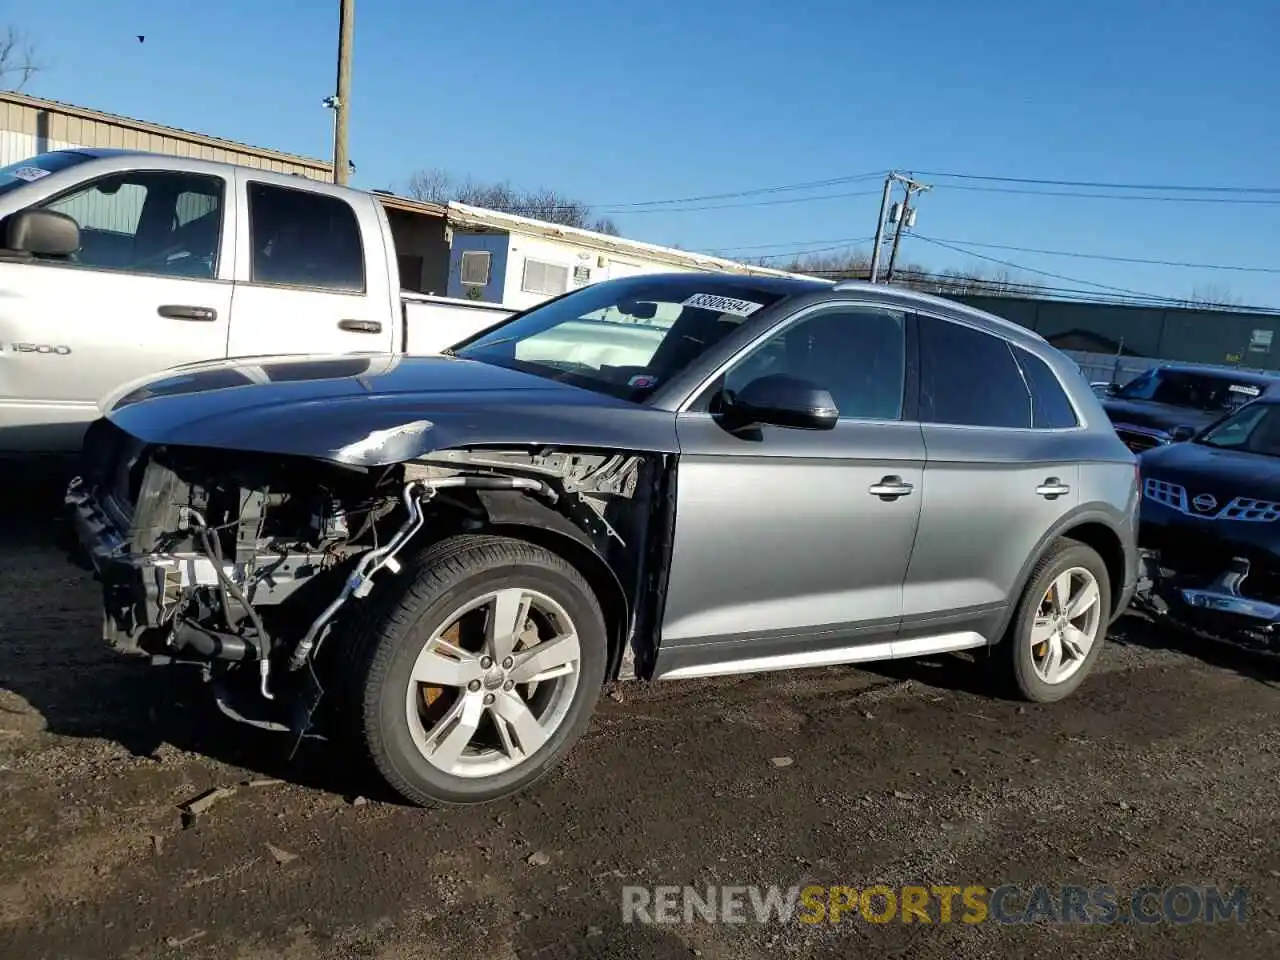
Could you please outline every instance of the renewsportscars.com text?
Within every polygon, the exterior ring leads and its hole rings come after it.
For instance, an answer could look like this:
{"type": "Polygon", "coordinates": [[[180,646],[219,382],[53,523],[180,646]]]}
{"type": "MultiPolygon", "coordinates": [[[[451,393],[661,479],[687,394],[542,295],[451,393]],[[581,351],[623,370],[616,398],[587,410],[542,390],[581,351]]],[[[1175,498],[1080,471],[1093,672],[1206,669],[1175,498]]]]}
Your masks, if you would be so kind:
{"type": "Polygon", "coordinates": [[[815,924],[844,922],[946,924],[1025,923],[1132,924],[1245,922],[1250,890],[1238,886],[1227,890],[1214,886],[1181,884],[1169,886],[1149,885],[1122,891],[1113,886],[1022,886],[1006,884],[992,887],[982,885],[826,886],[626,886],[622,888],[622,919],[624,923],[668,924],[717,923],[792,923],[815,924]]]}

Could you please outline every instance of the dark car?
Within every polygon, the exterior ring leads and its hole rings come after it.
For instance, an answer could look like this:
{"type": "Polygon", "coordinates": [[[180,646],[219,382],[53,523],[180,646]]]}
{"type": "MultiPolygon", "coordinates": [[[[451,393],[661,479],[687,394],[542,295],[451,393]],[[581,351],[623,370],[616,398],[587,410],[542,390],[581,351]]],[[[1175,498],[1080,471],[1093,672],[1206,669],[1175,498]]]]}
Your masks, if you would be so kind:
{"type": "Polygon", "coordinates": [[[1106,389],[1103,406],[1122,440],[1136,453],[1186,438],[1218,419],[1272,389],[1280,382],[1280,376],[1188,365],[1163,364],[1148,369],[1125,385],[1106,389]]]}
{"type": "Polygon", "coordinates": [[[1280,395],[1266,394],[1185,442],[1162,446],[1143,453],[1139,459],[1144,495],[1140,515],[1140,546],[1145,567],[1137,599],[1142,606],[1186,626],[1241,645],[1280,652],[1280,454],[1280,395]]]}
{"type": "Polygon", "coordinates": [[[605,281],[549,301],[482,333],[445,356],[238,360],[190,368],[122,389],[87,437],[84,476],[68,493],[80,538],[102,579],[107,633],[121,649],[199,664],[228,714],[295,735],[314,728],[355,743],[394,789],[415,802],[478,802],[522,788],[552,768],[584,730],[606,680],[704,677],[990,649],[1018,696],[1041,703],[1069,696],[1098,662],[1108,625],[1127,604],[1137,578],[1137,467],[1075,366],[1040,337],[1010,322],[947,301],[875,285],[680,273],[605,281]]]}

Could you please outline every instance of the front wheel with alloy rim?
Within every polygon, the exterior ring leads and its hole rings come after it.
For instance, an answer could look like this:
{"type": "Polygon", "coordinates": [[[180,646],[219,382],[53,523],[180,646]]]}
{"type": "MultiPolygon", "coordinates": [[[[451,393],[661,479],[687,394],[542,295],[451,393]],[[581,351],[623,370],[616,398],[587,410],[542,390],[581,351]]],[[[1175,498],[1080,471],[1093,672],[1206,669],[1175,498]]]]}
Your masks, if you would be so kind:
{"type": "Polygon", "coordinates": [[[579,572],[559,555],[534,544],[510,538],[469,536],[442,541],[422,553],[398,579],[400,586],[366,611],[351,633],[351,702],[359,714],[362,745],[379,773],[403,798],[420,805],[481,803],[524,789],[555,766],[583,733],[601,692],[607,658],[606,625],[594,593],[579,572]]]}
{"type": "Polygon", "coordinates": [[[1110,583],[1107,568],[1097,552],[1083,543],[1063,539],[1038,561],[1018,606],[1004,644],[1004,659],[1018,694],[1034,702],[1053,702],[1069,696],[1083,681],[1096,662],[1104,642],[1111,609],[1110,583]]]}

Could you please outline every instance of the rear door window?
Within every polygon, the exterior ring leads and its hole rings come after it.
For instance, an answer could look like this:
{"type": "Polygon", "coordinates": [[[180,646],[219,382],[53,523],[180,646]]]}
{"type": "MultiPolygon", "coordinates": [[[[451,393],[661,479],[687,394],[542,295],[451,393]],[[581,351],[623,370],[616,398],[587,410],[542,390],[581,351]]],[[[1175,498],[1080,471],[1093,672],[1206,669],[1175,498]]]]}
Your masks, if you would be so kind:
{"type": "Polygon", "coordinates": [[[919,319],[920,385],[920,421],[930,423],[985,427],[1028,428],[1032,425],[1031,398],[1010,344],[1001,338],[961,324],[922,314],[919,319]]]}
{"type": "Polygon", "coordinates": [[[365,290],[365,263],[357,217],[352,207],[341,199],[311,191],[279,187],[259,182],[249,182],[248,190],[252,255],[251,280],[258,283],[357,293],[365,290]]]}

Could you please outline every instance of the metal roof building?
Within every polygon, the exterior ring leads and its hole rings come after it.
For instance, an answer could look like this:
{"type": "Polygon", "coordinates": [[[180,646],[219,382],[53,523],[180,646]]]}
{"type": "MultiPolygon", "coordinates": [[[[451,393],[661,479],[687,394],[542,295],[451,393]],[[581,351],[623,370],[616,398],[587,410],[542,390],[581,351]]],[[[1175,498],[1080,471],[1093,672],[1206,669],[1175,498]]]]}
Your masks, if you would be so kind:
{"type": "Polygon", "coordinates": [[[72,147],[97,147],[137,150],[226,162],[280,173],[297,174],[321,181],[333,182],[332,167],[329,162],[251,146],[220,138],[12,92],[0,92],[0,166],[16,162],[41,152],[72,147]]]}

